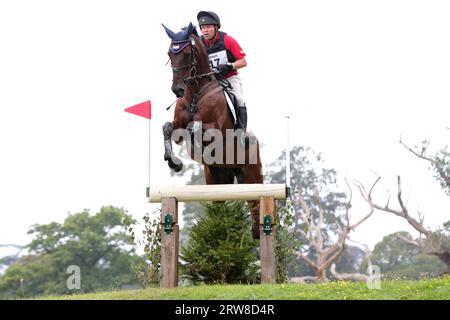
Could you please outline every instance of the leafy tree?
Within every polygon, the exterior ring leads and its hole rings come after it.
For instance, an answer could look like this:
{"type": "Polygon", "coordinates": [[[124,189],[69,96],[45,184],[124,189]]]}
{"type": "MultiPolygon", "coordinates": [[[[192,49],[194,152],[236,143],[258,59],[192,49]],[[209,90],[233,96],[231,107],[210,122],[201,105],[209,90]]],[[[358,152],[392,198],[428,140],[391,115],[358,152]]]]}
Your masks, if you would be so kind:
{"type": "Polygon", "coordinates": [[[0,259],[0,268],[3,267],[7,267],[16,262],[16,261],[20,258],[14,255],[7,255],[9,256],[5,256],[1,258],[0,259]]]}
{"type": "MultiPolygon", "coordinates": [[[[291,167],[291,187],[294,197],[301,196],[311,210],[314,217],[319,216],[319,205],[324,209],[324,221],[329,227],[326,233],[327,239],[337,230],[337,224],[343,227],[342,222],[336,214],[337,211],[345,207],[345,193],[337,190],[337,174],[335,170],[323,168],[323,159],[321,154],[316,152],[310,148],[300,146],[296,146],[292,148],[290,155],[291,167]],[[316,192],[320,195],[321,201],[317,203],[316,192]]],[[[276,169],[269,171],[265,181],[268,183],[285,183],[285,152],[283,151],[282,155],[273,163],[269,166],[276,169]]],[[[305,229],[306,226],[300,218],[300,204],[295,200],[293,204],[295,214],[294,218],[295,230],[301,229],[305,229]]],[[[300,239],[305,246],[308,246],[306,239],[300,239]]]]}
{"type": "Polygon", "coordinates": [[[2,274],[5,269],[19,260],[22,251],[25,249],[24,246],[12,244],[0,244],[0,248],[8,248],[17,251],[13,254],[6,255],[0,258],[0,275],[2,274]]]}
{"type": "Polygon", "coordinates": [[[161,245],[161,210],[158,209],[153,215],[157,217],[153,218],[147,213],[145,214],[143,219],[145,224],[142,232],[144,237],[143,239],[136,238],[135,231],[131,225],[127,226],[129,231],[131,240],[144,247],[144,260],[132,265],[132,267],[138,279],[144,287],[151,286],[158,286],[160,282],[161,245]]]}
{"type": "Polygon", "coordinates": [[[293,227],[293,218],[294,218],[292,202],[289,198],[284,201],[277,201],[276,206],[276,231],[273,242],[276,265],[276,283],[286,283],[288,279],[289,267],[294,258],[294,253],[299,245],[298,241],[296,239],[293,227]]]}
{"type": "Polygon", "coordinates": [[[361,268],[365,258],[366,252],[360,248],[356,246],[346,245],[344,251],[339,259],[336,264],[336,269],[345,271],[347,273],[355,273],[360,272],[364,273],[366,270],[361,268]]]}
{"type": "Polygon", "coordinates": [[[412,239],[411,235],[407,232],[396,232],[384,237],[380,243],[376,244],[372,254],[372,259],[373,263],[379,266],[382,272],[388,272],[400,267],[408,266],[413,261],[413,257],[417,255],[419,251],[415,246],[404,241],[400,240],[399,236],[405,237],[409,239],[412,239]]]}
{"type": "MultiPolygon", "coordinates": [[[[294,217],[293,226],[295,236],[300,246],[300,250],[305,255],[311,258],[315,257],[315,249],[301,231],[306,231],[308,225],[300,218],[301,210],[301,206],[297,200],[301,197],[310,209],[313,220],[318,220],[320,208],[323,208],[324,220],[324,226],[327,226],[323,230],[325,244],[330,244],[333,237],[339,232],[339,228],[345,227],[339,215],[339,211],[345,208],[345,194],[337,189],[337,172],[333,169],[328,169],[323,167],[323,162],[322,155],[309,148],[298,146],[294,146],[290,152],[291,172],[291,187],[294,199],[293,203],[294,217]]],[[[272,169],[265,178],[267,183],[285,183],[285,151],[273,164],[269,165],[272,169]]],[[[314,275],[313,269],[309,267],[306,263],[297,260],[294,264],[289,266],[289,275],[292,276],[296,274],[307,275],[314,275]]]]}
{"type": "Polygon", "coordinates": [[[421,278],[427,276],[435,276],[440,274],[445,270],[445,266],[437,257],[423,254],[418,247],[402,239],[414,240],[408,232],[397,232],[392,234],[385,236],[382,241],[375,245],[372,255],[372,262],[380,267],[383,276],[387,278],[403,278],[403,277],[415,279],[421,278]]]}
{"type": "Polygon", "coordinates": [[[23,295],[32,296],[43,294],[65,294],[70,293],[66,286],[66,281],[71,274],[67,274],[67,268],[72,265],[79,266],[81,273],[81,291],[85,292],[120,288],[129,285],[136,285],[137,281],[130,269],[130,263],[141,259],[135,255],[129,238],[126,233],[125,226],[133,219],[122,209],[110,206],[104,207],[95,215],[90,215],[88,211],[69,215],[62,224],[54,222],[47,224],[35,225],[30,228],[29,232],[34,238],[28,246],[30,254],[19,259],[19,261],[8,268],[5,273],[0,279],[0,295],[5,298],[12,298],[23,295]]]}
{"type": "Polygon", "coordinates": [[[198,223],[189,228],[190,242],[180,248],[180,255],[183,262],[180,267],[184,277],[194,283],[244,283],[257,281],[257,274],[256,257],[253,251],[255,244],[250,232],[249,210],[243,201],[233,202],[203,203],[204,213],[199,219],[198,223]]]}

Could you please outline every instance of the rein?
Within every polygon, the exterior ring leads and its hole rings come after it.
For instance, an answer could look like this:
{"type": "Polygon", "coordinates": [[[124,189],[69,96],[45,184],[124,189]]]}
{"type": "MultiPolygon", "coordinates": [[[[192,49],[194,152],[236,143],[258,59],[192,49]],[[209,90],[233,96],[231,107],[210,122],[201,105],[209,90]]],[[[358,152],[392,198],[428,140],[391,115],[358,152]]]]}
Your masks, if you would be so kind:
{"type": "MultiPolygon", "coordinates": [[[[182,66],[171,66],[172,70],[176,72],[189,68],[188,76],[182,80],[187,85],[192,82],[195,84],[195,89],[193,97],[191,103],[184,103],[192,118],[198,109],[197,102],[200,94],[198,91],[199,85],[198,81],[204,78],[208,78],[217,72],[213,71],[201,74],[197,74],[197,56],[195,48],[195,41],[192,37],[188,40],[176,41],[172,41],[169,50],[175,54],[179,53],[190,44],[191,45],[190,58],[190,64],[182,66]]],[[[173,103],[172,104],[165,110],[169,110],[173,103]]],[[[184,98],[183,101],[187,101],[184,98]]]]}

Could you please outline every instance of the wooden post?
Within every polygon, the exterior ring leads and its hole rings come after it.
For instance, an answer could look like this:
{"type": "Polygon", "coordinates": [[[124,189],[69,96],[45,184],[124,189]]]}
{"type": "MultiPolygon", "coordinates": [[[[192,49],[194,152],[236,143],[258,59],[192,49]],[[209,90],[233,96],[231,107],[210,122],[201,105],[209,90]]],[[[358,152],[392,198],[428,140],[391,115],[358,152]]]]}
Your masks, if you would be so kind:
{"type": "Polygon", "coordinates": [[[276,269],[275,256],[273,246],[273,240],[276,232],[275,219],[276,212],[275,207],[275,198],[270,196],[264,196],[260,198],[260,238],[261,260],[261,283],[276,283],[276,269]],[[271,217],[272,231],[271,235],[266,235],[263,230],[264,222],[264,217],[267,215],[271,217]]]}
{"type": "Polygon", "coordinates": [[[178,286],[178,268],[179,246],[179,237],[178,214],[178,202],[176,198],[163,198],[161,202],[162,203],[161,218],[161,269],[160,288],[172,288],[178,286]],[[172,216],[173,230],[171,234],[167,234],[164,228],[164,224],[166,215],[172,216]]]}

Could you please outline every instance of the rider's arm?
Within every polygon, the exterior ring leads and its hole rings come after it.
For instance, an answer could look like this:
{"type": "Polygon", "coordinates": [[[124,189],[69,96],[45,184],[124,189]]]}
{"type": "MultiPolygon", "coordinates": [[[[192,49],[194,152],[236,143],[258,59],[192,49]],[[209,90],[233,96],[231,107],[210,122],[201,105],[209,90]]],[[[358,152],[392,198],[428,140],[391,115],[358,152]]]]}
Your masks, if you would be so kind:
{"type": "Polygon", "coordinates": [[[226,35],[224,41],[225,42],[225,46],[231,53],[234,57],[235,57],[236,61],[232,63],[234,69],[239,69],[247,66],[247,62],[245,58],[246,54],[245,53],[241,47],[234,38],[228,35],[226,35]]]}
{"type": "Polygon", "coordinates": [[[239,69],[247,66],[247,62],[244,56],[243,58],[236,61],[232,63],[233,67],[233,69],[239,69]]]}

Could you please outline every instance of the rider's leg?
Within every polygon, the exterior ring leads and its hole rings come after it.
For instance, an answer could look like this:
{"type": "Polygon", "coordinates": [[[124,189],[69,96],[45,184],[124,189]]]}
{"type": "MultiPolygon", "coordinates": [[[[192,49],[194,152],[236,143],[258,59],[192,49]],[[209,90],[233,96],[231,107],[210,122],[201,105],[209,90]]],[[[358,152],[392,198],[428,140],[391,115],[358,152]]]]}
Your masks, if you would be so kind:
{"type": "Polygon", "coordinates": [[[238,113],[237,117],[238,117],[237,121],[237,125],[236,129],[240,130],[239,140],[240,144],[240,146],[246,150],[248,149],[250,145],[250,141],[249,137],[246,133],[247,125],[247,109],[245,105],[238,107],[238,113]]]}
{"type": "Polygon", "coordinates": [[[247,127],[247,111],[245,102],[243,97],[243,93],[241,79],[236,75],[227,79],[230,83],[232,87],[230,91],[234,94],[236,98],[237,107],[237,124],[235,129],[241,129],[241,134],[238,139],[242,148],[248,149],[249,145],[249,138],[245,134],[247,127]]]}
{"type": "Polygon", "coordinates": [[[242,129],[245,133],[247,126],[247,109],[245,105],[238,107],[238,113],[237,118],[238,116],[237,124],[237,128],[242,129]]]}
{"type": "Polygon", "coordinates": [[[238,111],[237,114],[237,124],[236,128],[240,128],[244,129],[241,126],[241,122],[239,119],[241,112],[239,111],[241,107],[245,106],[245,102],[243,96],[242,86],[241,79],[236,75],[233,76],[227,79],[231,85],[231,89],[229,89],[236,99],[237,106],[236,106],[238,111]]]}

